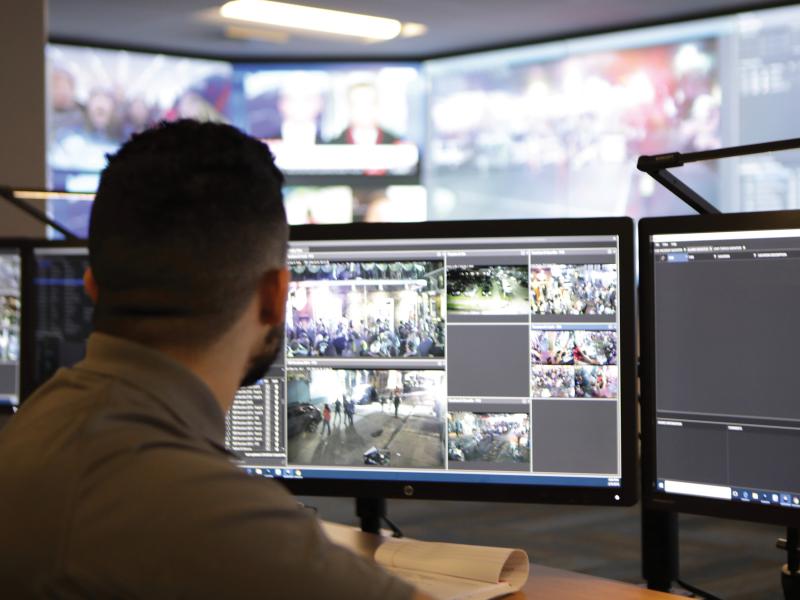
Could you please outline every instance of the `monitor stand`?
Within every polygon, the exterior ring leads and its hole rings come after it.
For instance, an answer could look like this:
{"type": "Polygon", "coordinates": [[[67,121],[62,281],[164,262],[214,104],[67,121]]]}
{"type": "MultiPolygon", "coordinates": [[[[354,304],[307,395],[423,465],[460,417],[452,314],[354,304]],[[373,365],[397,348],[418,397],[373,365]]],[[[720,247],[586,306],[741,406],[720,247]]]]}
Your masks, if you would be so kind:
{"type": "Polygon", "coordinates": [[[778,548],[785,549],[787,553],[787,563],[782,567],[781,576],[782,587],[785,600],[800,600],[800,540],[798,537],[798,528],[790,526],[787,530],[787,535],[785,539],[779,539],[776,544],[778,548]]]}
{"type": "Polygon", "coordinates": [[[387,516],[387,504],[385,498],[368,498],[358,497],[355,499],[356,507],[356,514],[360,521],[360,527],[362,531],[369,533],[380,534],[382,522],[384,523],[392,530],[392,536],[398,538],[404,536],[400,530],[387,516]]]}

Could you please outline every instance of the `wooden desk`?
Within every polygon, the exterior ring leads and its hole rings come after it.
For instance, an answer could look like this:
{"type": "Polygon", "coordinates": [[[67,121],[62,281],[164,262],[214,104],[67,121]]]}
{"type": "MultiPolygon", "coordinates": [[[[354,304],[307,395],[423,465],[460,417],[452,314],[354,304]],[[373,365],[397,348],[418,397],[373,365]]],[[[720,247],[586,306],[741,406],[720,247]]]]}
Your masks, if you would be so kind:
{"type": "MultiPolygon", "coordinates": [[[[634,585],[563,570],[532,564],[530,577],[522,591],[506,598],[510,600],[540,599],[589,600],[609,599],[620,600],[661,600],[676,599],[674,595],[644,589],[634,585]]],[[[352,527],[323,521],[323,528],[332,541],[349,549],[355,553],[368,558],[372,558],[376,549],[381,542],[381,536],[364,533],[352,527]]]]}

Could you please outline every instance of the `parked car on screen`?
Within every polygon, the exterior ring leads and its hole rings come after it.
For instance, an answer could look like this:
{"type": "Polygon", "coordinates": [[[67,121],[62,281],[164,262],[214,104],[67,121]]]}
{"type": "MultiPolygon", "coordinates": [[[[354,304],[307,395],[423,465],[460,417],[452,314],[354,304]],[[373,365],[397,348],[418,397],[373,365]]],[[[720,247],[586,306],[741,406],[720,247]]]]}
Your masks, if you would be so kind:
{"type": "Polygon", "coordinates": [[[314,405],[307,403],[296,403],[287,406],[287,437],[293,437],[304,432],[314,432],[321,421],[322,417],[320,410],[314,405]]]}

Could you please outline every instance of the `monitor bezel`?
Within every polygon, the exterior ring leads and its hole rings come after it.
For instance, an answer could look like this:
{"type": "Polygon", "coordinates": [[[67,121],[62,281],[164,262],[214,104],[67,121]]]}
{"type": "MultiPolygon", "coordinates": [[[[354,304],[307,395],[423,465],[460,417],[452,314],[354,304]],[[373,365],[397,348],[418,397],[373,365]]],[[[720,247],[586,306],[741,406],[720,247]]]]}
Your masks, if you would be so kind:
{"type": "Polygon", "coordinates": [[[680,512],[790,526],[800,526],[800,510],[794,508],[698,497],[664,492],[657,489],[657,448],[655,378],[654,286],[651,236],[661,234],[704,233],[708,232],[747,231],[800,228],[800,211],[775,211],[769,212],[646,218],[639,221],[638,230],[640,280],[639,293],[641,356],[640,372],[641,386],[642,472],[642,498],[644,507],[663,511],[680,512]]]}
{"type": "Polygon", "coordinates": [[[616,235],[619,240],[620,379],[620,432],[621,486],[604,488],[565,486],[408,481],[382,481],[355,479],[281,479],[290,491],[297,495],[487,501],[632,506],[638,499],[639,483],[637,465],[635,296],[634,287],[634,222],[628,217],[608,218],[481,221],[458,221],[329,225],[302,225],[291,228],[291,241],[340,240],[509,237],[616,235]]]}

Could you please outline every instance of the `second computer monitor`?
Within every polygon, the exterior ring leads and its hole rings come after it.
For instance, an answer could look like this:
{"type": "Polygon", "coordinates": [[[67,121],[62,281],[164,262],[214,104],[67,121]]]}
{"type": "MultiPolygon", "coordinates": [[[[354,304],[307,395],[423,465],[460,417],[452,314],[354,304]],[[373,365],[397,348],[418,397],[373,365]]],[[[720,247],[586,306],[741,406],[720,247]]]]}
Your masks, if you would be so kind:
{"type": "Polygon", "coordinates": [[[798,298],[800,294],[800,211],[758,214],[648,219],[640,221],[642,346],[643,446],[645,501],[656,508],[800,525],[800,403],[797,398],[798,298]]]}

